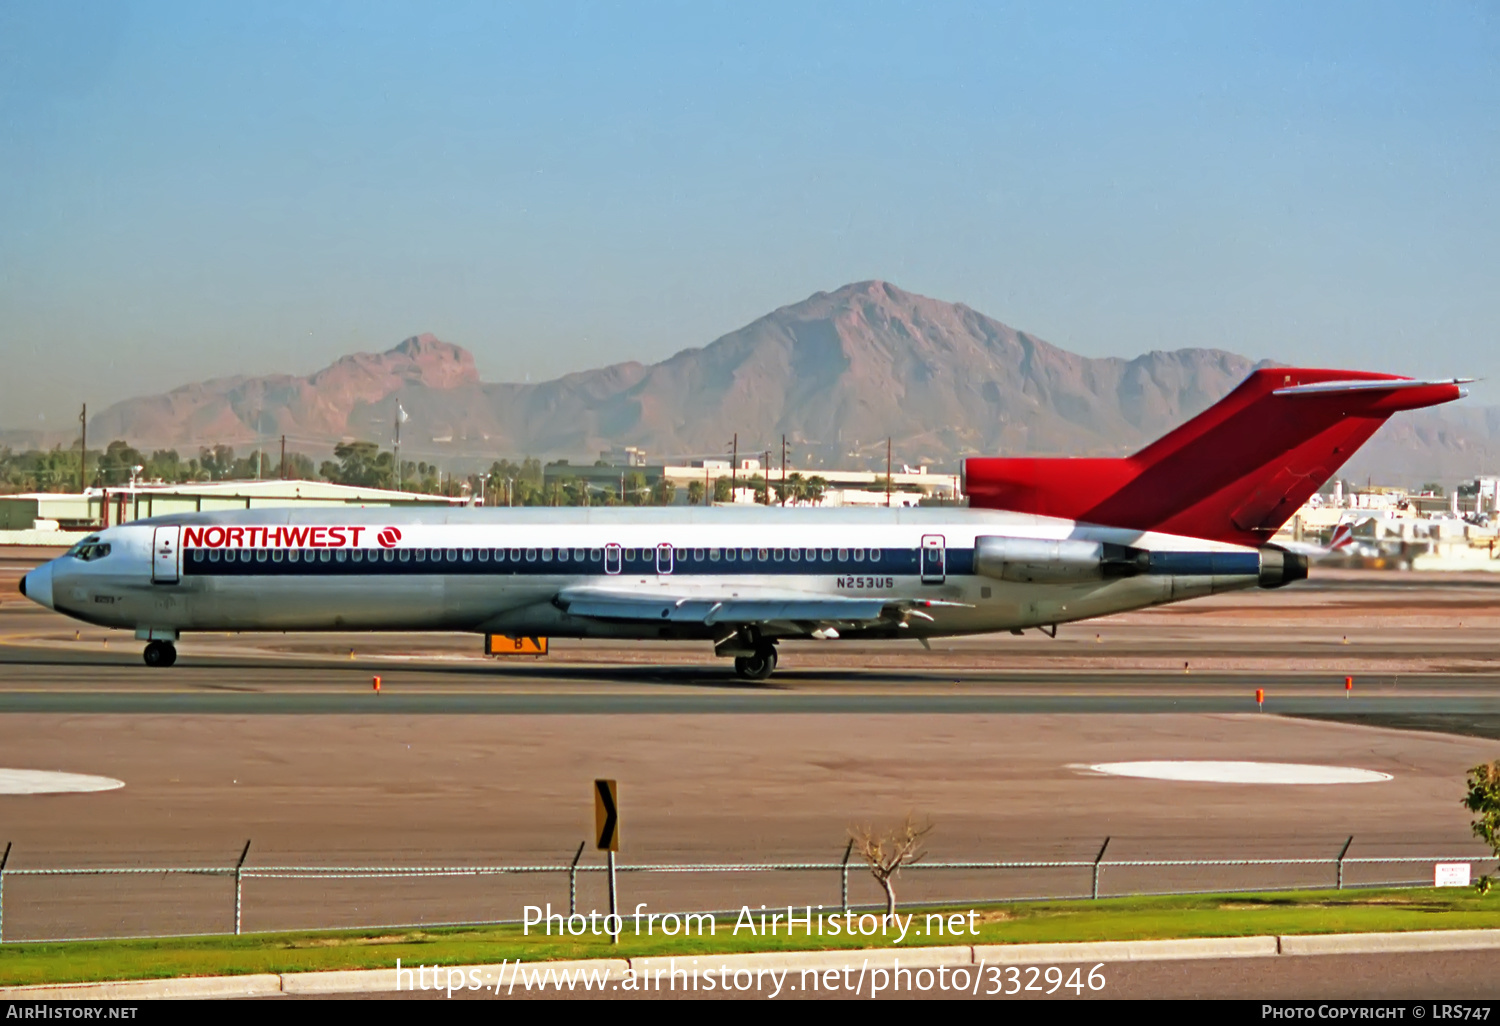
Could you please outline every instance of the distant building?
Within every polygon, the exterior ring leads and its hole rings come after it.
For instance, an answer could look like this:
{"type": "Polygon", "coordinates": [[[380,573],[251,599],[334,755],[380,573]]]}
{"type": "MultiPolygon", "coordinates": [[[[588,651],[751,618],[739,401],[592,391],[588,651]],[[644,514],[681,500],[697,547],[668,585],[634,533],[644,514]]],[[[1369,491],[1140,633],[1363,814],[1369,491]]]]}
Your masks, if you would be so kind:
{"type": "Polygon", "coordinates": [[[634,446],[616,447],[600,452],[600,461],[607,464],[635,468],[645,467],[647,463],[647,454],[645,450],[634,446]]]}
{"type": "MultiPolygon", "coordinates": [[[[141,485],[87,490],[82,493],[30,493],[0,496],[0,532],[23,532],[29,535],[94,530],[157,515],[241,509],[420,506],[466,505],[465,499],[312,481],[284,480],[198,482],[173,485],[141,485]]],[[[0,543],[7,541],[44,545],[48,539],[29,537],[25,539],[0,539],[0,543]]],[[[69,544],[65,536],[58,539],[57,544],[69,544]]]]}

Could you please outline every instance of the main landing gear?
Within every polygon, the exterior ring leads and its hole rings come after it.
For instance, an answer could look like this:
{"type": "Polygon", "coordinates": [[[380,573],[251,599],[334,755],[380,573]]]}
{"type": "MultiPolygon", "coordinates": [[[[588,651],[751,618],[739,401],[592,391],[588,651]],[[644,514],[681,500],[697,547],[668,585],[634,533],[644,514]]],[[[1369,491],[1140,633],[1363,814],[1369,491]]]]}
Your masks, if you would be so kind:
{"type": "Polygon", "coordinates": [[[743,679],[757,681],[764,680],[770,677],[777,665],[777,652],[774,644],[763,642],[757,646],[754,655],[736,657],[734,661],[736,673],[743,679]]]}
{"type": "Polygon", "coordinates": [[[143,656],[146,665],[155,668],[163,668],[172,666],[178,657],[175,646],[171,641],[150,641],[144,649],[143,656]]]}

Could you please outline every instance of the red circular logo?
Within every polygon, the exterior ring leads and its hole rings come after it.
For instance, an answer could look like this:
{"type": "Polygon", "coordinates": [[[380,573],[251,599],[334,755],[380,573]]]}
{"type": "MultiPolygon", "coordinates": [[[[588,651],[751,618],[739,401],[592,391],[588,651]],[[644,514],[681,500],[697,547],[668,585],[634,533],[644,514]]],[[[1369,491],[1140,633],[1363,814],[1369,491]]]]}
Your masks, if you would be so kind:
{"type": "Polygon", "coordinates": [[[394,527],[387,527],[379,532],[377,538],[378,542],[382,547],[391,548],[397,545],[402,536],[400,530],[394,527]]]}

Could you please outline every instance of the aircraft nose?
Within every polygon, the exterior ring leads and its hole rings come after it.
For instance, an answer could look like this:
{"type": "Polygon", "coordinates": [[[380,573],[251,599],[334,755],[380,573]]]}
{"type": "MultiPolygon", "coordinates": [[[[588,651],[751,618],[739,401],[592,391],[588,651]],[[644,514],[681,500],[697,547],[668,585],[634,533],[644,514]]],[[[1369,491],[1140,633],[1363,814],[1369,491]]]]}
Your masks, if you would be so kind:
{"type": "Polygon", "coordinates": [[[34,569],[22,577],[20,585],[21,593],[35,602],[49,609],[53,608],[52,589],[52,565],[48,563],[34,569]]]}

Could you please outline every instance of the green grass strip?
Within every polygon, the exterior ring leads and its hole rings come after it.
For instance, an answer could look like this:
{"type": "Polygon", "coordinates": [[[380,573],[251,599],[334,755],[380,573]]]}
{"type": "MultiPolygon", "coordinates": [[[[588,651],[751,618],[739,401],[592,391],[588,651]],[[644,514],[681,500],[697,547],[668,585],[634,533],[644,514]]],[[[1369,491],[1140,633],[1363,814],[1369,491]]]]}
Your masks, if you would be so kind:
{"type": "MultiPolygon", "coordinates": [[[[528,936],[519,925],[449,928],[294,932],[257,935],[0,944],[0,985],[393,967],[399,957],[404,965],[493,964],[501,961],[714,954],[756,951],[838,949],[890,946],[894,938],[807,936],[800,925],[790,938],[782,924],[773,937],[735,926],[735,916],[719,918],[713,936],[673,937],[635,932],[629,915],[618,946],[602,936],[549,937],[533,928],[528,936]]],[[[1458,888],[1276,892],[1256,894],[1142,897],[977,905],[978,935],[941,936],[922,932],[928,908],[901,911],[916,914],[903,946],[1116,940],[1227,936],[1500,928],[1500,895],[1482,897],[1472,890],[1458,888]]]]}

